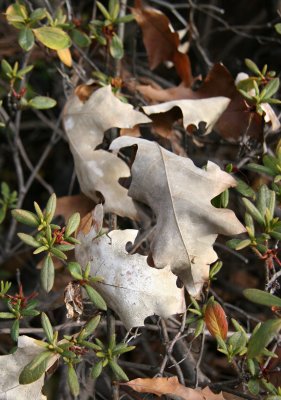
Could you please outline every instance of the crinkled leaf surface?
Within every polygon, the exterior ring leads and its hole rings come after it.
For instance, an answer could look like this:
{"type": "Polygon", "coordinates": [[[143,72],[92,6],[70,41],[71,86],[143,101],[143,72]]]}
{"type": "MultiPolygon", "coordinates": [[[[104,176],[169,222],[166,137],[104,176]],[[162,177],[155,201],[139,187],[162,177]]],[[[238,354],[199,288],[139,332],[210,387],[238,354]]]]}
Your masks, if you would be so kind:
{"type": "Polygon", "coordinates": [[[229,98],[220,96],[220,97],[207,98],[205,99],[179,100],[171,101],[156,105],[142,107],[147,115],[162,113],[166,113],[175,107],[180,107],[183,117],[183,124],[186,129],[190,125],[198,126],[199,122],[203,121],[207,123],[206,129],[206,133],[210,132],[215,124],[226,109],[230,101],[229,98]]]}
{"type": "Polygon", "coordinates": [[[164,149],[156,143],[141,139],[126,137],[121,137],[114,140],[111,145],[112,150],[117,151],[121,148],[137,144],[138,148],[131,172],[132,180],[129,190],[129,196],[150,206],[156,215],[157,221],[154,237],[150,247],[154,263],[157,268],[168,267],[177,275],[184,284],[188,292],[193,296],[197,296],[209,273],[209,265],[218,258],[212,247],[218,234],[233,235],[243,232],[244,228],[231,210],[214,208],[210,200],[228,188],[236,185],[236,181],[230,175],[223,171],[214,163],[208,162],[206,169],[200,169],[189,159],[178,156],[164,149]]]}
{"type": "Polygon", "coordinates": [[[224,400],[222,393],[216,394],[214,393],[207,387],[203,389],[194,389],[186,387],[179,383],[178,378],[175,376],[168,378],[164,377],[148,378],[139,378],[135,379],[121,385],[129,386],[134,390],[140,393],[152,393],[158,396],[169,395],[181,400],[224,400]]]}
{"type": "Polygon", "coordinates": [[[95,150],[98,145],[102,143],[105,131],[111,128],[132,128],[136,125],[150,122],[150,119],[142,113],[134,110],[132,105],[124,103],[115,97],[110,86],[106,86],[97,90],[91,94],[88,100],[83,103],[75,93],[68,101],[65,107],[64,116],[64,125],[70,143],[70,147],[74,158],[76,171],[82,192],[90,198],[97,200],[96,192],[100,192],[105,200],[104,206],[106,212],[113,212],[121,216],[126,216],[137,219],[137,214],[136,207],[132,200],[127,195],[127,190],[118,183],[119,177],[126,177],[130,176],[130,171],[126,164],[114,155],[102,150],[95,150]]]}
{"type": "MultiPolygon", "coordinates": [[[[21,400],[25,399],[32,400],[42,400],[44,397],[41,392],[44,382],[44,375],[38,380],[30,384],[23,385],[19,384],[19,376],[23,368],[39,354],[46,349],[37,345],[35,340],[27,336],[20,336],[18,340],[18,350],[13,354],[0,356],[0,398],[7,400],[21,400]]],[[[57,357],[54,358],[52,363],[56,361],[57,357]]]]}
{"type": "Polygon", "coordinates": [[[85,265],[90,259],[91,265],[91,274],[103,277],[103,282],[94,284],[95,289],[102,295],[109,307],[115,311],[123,322],[127,329],[137,326],[142,326],[146,317],[156,314],[165,318],[177,313],[183,313],[185,309],[183,290],[176,286],[176,277],[168,268],[164,270],[159,270],[149,267],[146,261],[146,257],[138,254],[129,255],[125,249],[127,242],[134,242],[137,234],[137,230],[116,230],[112,231],[107,235],[94,239],[97,234],[96,230],[94,228],[87,234],[79,233],[78,238],[82,243],[76,247],[76,258],[79,263],[85,265]]]}

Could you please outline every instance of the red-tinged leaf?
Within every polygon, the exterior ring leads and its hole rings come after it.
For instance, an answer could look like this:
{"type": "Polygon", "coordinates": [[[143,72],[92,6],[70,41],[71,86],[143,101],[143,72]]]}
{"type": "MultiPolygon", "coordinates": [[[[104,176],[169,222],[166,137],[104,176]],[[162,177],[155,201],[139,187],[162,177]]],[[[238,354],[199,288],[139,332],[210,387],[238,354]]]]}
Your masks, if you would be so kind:
{"type": "Polygon", "coordinates": [[[225,313],[223,309],[219,303],[213,300],[211,300],[208,304],[205,311],[204,320],[206,324],[207,328],[211,334],[211,335],[215,337],[218,336],[224,340],[227,336],[228,328],[228,324],[225,313]]]}
{"type": "Polygon", "coordinates": [[[136,1],[135,8],[132,8],[132,12],[137,22],[140,26],[142,30],[144,44],[148,55],[150,69],[155,69],[160,64],[165,61],[172,61],[174,64],[178,74],[186,86],[190,86],[192,82],[192,75],[189,57],[185,54],[181,53],[178,49],[180,42],[179,36],[177,32],[173,32],[170,26],[170,21],[163,13],[158,10],[153,8],[143,7],[141,1],[136,1]]]}

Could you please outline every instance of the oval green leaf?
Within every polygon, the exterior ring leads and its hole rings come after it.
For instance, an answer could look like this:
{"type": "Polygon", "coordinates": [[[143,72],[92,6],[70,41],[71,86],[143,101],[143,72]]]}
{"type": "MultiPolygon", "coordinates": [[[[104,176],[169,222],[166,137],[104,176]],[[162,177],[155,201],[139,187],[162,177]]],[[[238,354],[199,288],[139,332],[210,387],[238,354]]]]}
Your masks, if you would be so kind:
{"type": "Polygon", "coordinates": [[[64,49],[70,47],[71,43],[71,40],[67,33],[62,30],[62,29],[55,27],[44,27],[46,26],[34,29],[33,28],[33,32],[37,40],[47,47],[54,50],[59,50],[64,49]]]}

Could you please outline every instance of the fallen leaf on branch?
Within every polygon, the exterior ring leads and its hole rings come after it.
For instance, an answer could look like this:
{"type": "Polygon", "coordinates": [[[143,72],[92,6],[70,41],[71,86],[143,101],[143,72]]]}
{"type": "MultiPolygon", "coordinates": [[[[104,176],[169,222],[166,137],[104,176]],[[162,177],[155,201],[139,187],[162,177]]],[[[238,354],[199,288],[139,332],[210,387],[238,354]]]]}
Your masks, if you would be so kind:
{"type": "Polygon", "coordinates": [[[224,139],[237,141],[241,139],[251,138],[259,141],[263,141],[263,118],[249,107],[243,97],[236,88],[234,80],[229,71],[221,64],[215,64],[206,77],[199,89],[195,91],[182,85],[166,89],[158,89],[151,86],[139,85],[136,88],[146,99],[152,102],[164,102],[182,99],[201,99],[212,98],[222,96],[232,99],[227,108],[218,121],[214,128],[224,139]]]}
{"type": "Polygon", "coordinates": [[[174,63],[177,73],[186,86],[190,86],[193,80],[189,57],[185,54],[179,51],[180,43],[179,33],[173,31],[169,19],[162,12],[154,8],[142,6],[142,2],[139,0],[135,2],[135,7],[132,8],[132,12],[137,22],[140,26],[142,30],[144,44],[148,55],[149,65],[152,70],[156,68],[160,64],[165,61],[170,61],[174,63]]]}
{"type": "Polygon", "coordinates": [[[192,296],[197,297],[204,283],[208,278],[210,264],[217,260],[217,256],[212,247],[218,234],[233,235],[244,232],[244,228],[231,210],[215,208],[211,203],[212,199],[230,187],[236,186],[236,181],[230,175],[223,171],[215,164],[209,161],[205,169],[201,169],[195,166],[192,160],[178,156],[166,150],[154,142],[130,137],[121,137],[114,140],[111,145],[111,149],[116,152],[125,147],[137,145],[138,149],[131,170],[132,179],[128,193],[132,198],[148,205],[154,211],[157,220],[155,234],[150,245],[151,253],[155,267],[160,268],[168,267],[174,274],[178,276],[192,296]]]}
{"type": "Polygon", "coordinates": [[[85,265],[89,260],[91,263],[91,276],[102,276],[103,282],[94,283],[95,289],[102,295],[108,306],[116,312],[128,330],[133,327],[144,325],[144,319],[149,316],[156,314],[166,319],[173,314],[182,313],[185,311],[184,291],[176,286],[176,278],[169,269],[159,270],[149,267],[146,261],[146,257],[138,254],[129,255],[126,249],[126,244],[135,240],[138,231],[134,230],[126,230],[122,231],[116,230],[110,232],[106,235],[96,237],[98,233],[94,226],[91,231],[85,235],[80,231],[78,238],[81,244],[76,247],[76,259],[81,265],[85,265]]]}
{"type": "MultiPolygon", "coordinates": [[[[37,345],[35,340],[27,336],[20,336],[18,340],[18,348],[15,353],[8,355],[0,356],[0,398],[7,400],[21,400],[25,399],[32,400],[42,400],[44,397],[41,391],[44,384],[44,374],[36,381],[32,383],[23,385],[19,383],[19,376],[24,367],[36,357],[39,354],[46,350],[45,348],[37,345]]],[[[56,354],[49,363],[49,367],[54,364],[57,359],[56,354]]]]}
{"type": "Polygon", "coordinates": [[[186,387],[179,383],[178,378],[176,376],[168,378],[164,377],[150,378],[138,378],[129,382],[120,384],[127,386],[140,393],[152,393],[158,396],[166,395],[173,396],[178,399],[185,400],[224,400],[222,393],[216,394],[214,393],[207,387],[203,389],[194,389],[186,387]]]}
{"type": "Polygon", "coordinates": [[[206,122],[206,134],[211,132],[212,128],[229,105],[230,99],[223,97],[215,97],[211,98],[190,100],[179,100],[171,101],[163,103],[157,105],[147,106],[143,107],[144,112],[149,115],[154,114],[165,113],[171,110],[176,107],[180,108],[183,118],[183,125],[186,130],[191,124],[198,127],[200,122],[206,122]]]}
{"type": "Polygon", "coordinates": [[[105,131],[111,128],[132,128],[138,124],[150,122],[150,119],[142,113],[134,110],[132,105],[124,103],[115,97],[110,86],[106,86],[97,90],[91,94],[88,100],[83,103],[75,93],[68,101],[65,107],[64,114],[64,126],[70,143],[70,147],[74,158],[76,172],[82,192],[87,196],[95,201],[100,200],[98,194],[100,193],[104,199],[105,212],[113,212],[121,216],[126,216],[134,219],[138,219],[136,207],[132,200],[127,195],[127,190],[118,183],[119,177],[127,177],[131,175],[128,166],[114,155],[102,150],[95,150],[98,145],[102,143],[105,131]]]}

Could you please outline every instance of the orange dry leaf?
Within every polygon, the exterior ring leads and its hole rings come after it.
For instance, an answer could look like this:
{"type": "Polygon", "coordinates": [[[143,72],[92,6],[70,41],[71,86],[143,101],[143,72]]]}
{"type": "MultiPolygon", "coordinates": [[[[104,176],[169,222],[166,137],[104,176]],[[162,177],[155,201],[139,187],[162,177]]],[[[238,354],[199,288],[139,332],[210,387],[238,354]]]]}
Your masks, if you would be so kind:
{"type": "Polygon", "coordinates": [[[70,216],[76,212],[79,212],[82,219],[87,213],[88,213],[92,210],[93,210],[96,204],[95,202],[87,197],[83,194],[78,194],[80,195],[67,196],[61,197],[57,199],[57,206],[55,215],[58,216],[60,215],[64,217],[65,221],[67,221],[70,217],[70,216]]]}
{"type": "Polygon", "coordinates": [[[139,0],[135,2],[135,7],[131,10],[137,22],[140,26],[142,30],[144,43],[148,56],[150,68],[155,69],[160,64],[165,61],[172,61],[174,64],[178,74],[186,86],[190,86],[192,82],[192,72],[189,57],[178,50],[180,43],[178,32],[173,32],[170,26],[170,21],[163,13],[158,10],[153,8],[143,7],[141,1],[139,0]]]}
{"type": "Polygon", "coordinates": [[[130,387],[134,390],[140,393],[152,393],[158,396],[167,395],[173,395],[182,400],[224,400],[223,394],[215,394],[207,387],[203,389],[194,389],[186,387],[180,384],[177,377],[175,376],[170,378],[140,378],[130,381],[127,383],[122,384],[130,387]]]}
{"type": "Polygon", "coordinates": [[[205,311],[204,320],[208,329],[212,336],[216,337],[217,336],[218,336],[224,340],[227,336],[228,328],[228,324],[224,310],[218,302],[211,300],[208,304],[205,311]]]}
{"type": "Polygon", "coordinates": [[[70,67],[72,67],[72,58],[71,53],[69,49],[70,48],[66,48],[57,51],[58,56],[63,63],[67,66],[70,67]]]}

